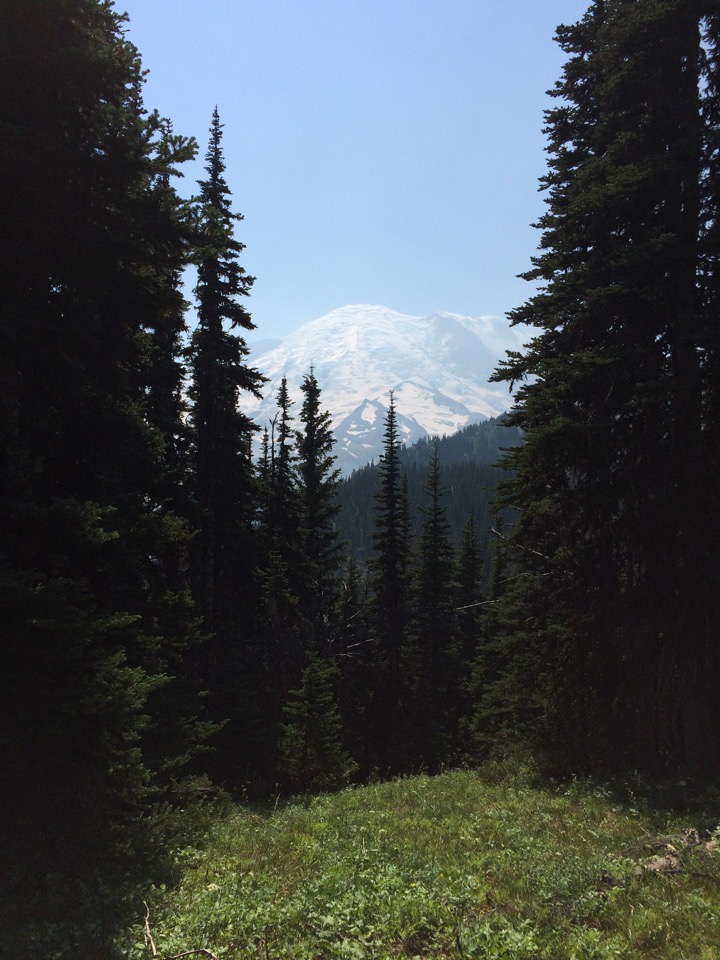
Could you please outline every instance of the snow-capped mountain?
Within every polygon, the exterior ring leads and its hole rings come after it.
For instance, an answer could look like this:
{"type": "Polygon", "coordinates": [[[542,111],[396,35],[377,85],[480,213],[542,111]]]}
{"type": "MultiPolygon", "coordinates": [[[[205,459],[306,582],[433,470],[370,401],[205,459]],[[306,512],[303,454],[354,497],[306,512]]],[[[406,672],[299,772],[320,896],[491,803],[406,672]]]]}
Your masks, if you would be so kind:
{"type": "Polygon", "coordinates": [[[382,449],[382,436],[390,392],[394,394],[400,436],[411,443],[424,436],[451,434],[469,423],[478,422],[507,410],[512,400],[505,385],[488,383],[488,378],[508,349],[518,349],[528,337],[526,331],[510,327],[506,320],[492,316],[468,317],[444,312],[425,317],[408,316],[383,306],[349,305],[306,324],[269,349],[252,350],[250,363],[268,378],[262,401],[244,399],[241,408],[262,426],[271,420],[277,411],[276,398],[282,376],[286,377],[291,398],[298,402],[293,411],[299,419],[301,395],[299,385],[312,366],[320,387],[323,407],[331,412],[338,464],[345,474],[379,456],[382,449]]]}

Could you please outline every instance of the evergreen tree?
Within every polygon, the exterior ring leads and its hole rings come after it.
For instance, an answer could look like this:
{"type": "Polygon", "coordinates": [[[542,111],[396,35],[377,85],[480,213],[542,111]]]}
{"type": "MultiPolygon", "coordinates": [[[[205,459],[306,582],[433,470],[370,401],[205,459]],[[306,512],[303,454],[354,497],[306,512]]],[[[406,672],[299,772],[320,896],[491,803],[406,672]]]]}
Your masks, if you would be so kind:
{"type": "Polygon", "coordinates": [[[301,506],[296,467],[295,434],[287,381],[283,377],[277,395],[278,411],[273,421],[269,444],[263,455],[260,473],[266,475],[261,521],[264,550],[262,569],[264,622],[261,629],[264,657],[279,704],[284,702],[290,688],[298,682],[305,649],[309,646],[312,630],[307,611],[304,607],[304,564],[301,540],[301,506]]]}
{"type": "Polygon", "coordinates": [[[162,437],[168,474],[166,508],[173,506],[181,513],[189,513],[189,431],[187,423],[188,406],[184,393],[186,374],[183,345],[187,330],[185,315],[187,304],[182,293],[182,265],[193,256],[195,236],[192,224],[192,211],[190,202],[180,202],[172,185],[171,174],[179,160],[195,157],[195,141],[187,142],[173,133],[171,123],[165,120],[158,152],[165,162],[151,186],[159,204],[176,211],[182,225],[185,250],[183,261],[157,262],[155,286],[163,298],[154,304],[154,312],[149,321],[146,337],[147,361],[146,401],[147,419],[162,437]]]}
{"type": "Polygon", "coordinates": [[[466,757],[471,757],[474,751],[472,729],[477,693],[475,688],[474,667],[478,652],[481,622],[487,615],[488,605],[483,590],[483,564],[478,539],[475,516],[472,510],[468,515],[463,531],[455,562],[453,592],[457,622],[459,683],[457,711],[458,719],[458,751],[466,757]]]}
{"type": "Polygon", "coordinates": [[[418,548],[417,568],[414,580],[412,625],[403,651],[406,718],[409,722],[405,739],[409,747],[413,762],[421,761],[433,772],[449,760],[456,741],[457,717],[460,708],[456,617],[453,590],[453,556],[444,501],[447,490],[442,481],[441,469],[435,446],[428,470],[424,491],[428,504],[419,508],[424,518],[418,548]]]}
{"type": "Polygon", "coordinates": [[[376,507],[375,532],[373,536],[374,554],[371,560],[371,586],[373,602],[373,624],[376,641],[375,664],[378,676],[372,690],[376,699],[372,709],[374,728],[374,748],[377,752],[377,762],[387,768],[399,768],[403,761],[399,724],[400,720],[402,683],[401,666],[401,651],[406,638],[410,616],[409,607],[410,554],[407,488],[399,463],[399,442],[394,398],[391,393],[385,424],[383,453],[379,465],[379,489],[375,497],[376,507]]]}
{"type": "Polygon", "coordinates": [[[266,525],[267,535],[273,549],[277,550],[293,571],[299,573],[300,557],[301,500],[298,480],[296,443],[297,435],[293,427],[294,418],[291,412],[293,404],[289,394],[287,379],[283,377],[278,389],[277,400],[278,411],[272,425],[266,525]]]}
{"type": "Polygon", "coordinates": [[[193,402],[191,421],[193,431],[195,494],[200,513],[197,557],[195,563],[195,592],[207,626],[215,633],[235,629],[244,607],[243,586],[246,590],[252,568],[250,536],[254,497],[253,474],[250,449],[254,424],[237,409],[241,392],[257,395],[264,378],[247,364],[248,346],[236,330],[252,330],[255,326],[240,298],[249,296],[254,278],[247,275],[239,260],[245,246],[234,237],[234,225],[243,215],[232,212],[222,147],[222,129],[217,108],[213,112],[206,162],[207,179],[201,181],[198,205],[198,272],[195,290],[198,322],[188,351],[192,368],[191,398],[193,402]]]}
{"type": "MultiPolygon", "coordinates": [[[[4,5],[0,63],[0,125],[5,146],[0,163],[8,191],[0,253],[3,312],[0,349],[0,694],[4,821],[8,842],[2,852],[3,895],[11,887],[26,916],[18,916],[4,895],[12,938],[2,936],[5,947],[19,956],[31,941],[23,921],[42,931],[44,918],[58,942],[37,948],[58,957],[70,942],[89,956],[105,953],[101,892],[127,878],[130,861],[154,847],[144,819],[150,805],[179,786],[180,769],[203,733],[193,721],[194,699],[176,693],[198,641],[194,611],[177,572],[187,560],[187,532],[166,505],[178,501],[166,437],[180,434],[177,410],[167,412],[162,428],[151,407],[161,379],[149,345],[182,323],[183,302],[174,279],[188,256],[182,205],[169,184],[175,166],[194,153],[192,142],[171,136],[157,115],[146,113],[142,101],[142,69],[136,49],[124,38],[123,19],[108,2],[30,2],[4,5]]],[[[164,366],[166,392],[177,393],[180,368],[169,345],[164,366]]]]}
{"type": "Polygon", "coordinates": [[[277,395],[278,408],[269,433],[265,434],[260,465],[261,489],[262,494],[258,516],[258,530],[262,545],[262,554],[258,571],[261,587],[260,619],[258,627],[259,660],[262,665],[264,689],[263,722],[268,740],[266,777],[275,776],[274,766],[278,761],[278,733],[289,694],[301,681],[305,653],[313,644],[313,626],[307,598],[309,578],[302,543],[302,504],[297,474],[296,432],[293,428],[292,405],[286,378],[282,378],[277,395]]]}
{"type": "Polygon", "coordinates": [[[342,726],[335,690],[338,680],[338,670],[332,661],[323,658],[316,652],[308,650],[307,662],[302,674],[300,687],[292,692],[291,698],[283,710],[288,721],[283,725],[280,746],[280,771],[284,782],[294,791],[312,791],[333,789],[345,785],[356,771],[356,766],[343,746],[342,726]]]}
{"type": "Polygon", "coordinates": [[[302,429],[297,432],[297,471],[300,499],[303,564],[307,577],[303,602],[318,640],[328,638],[330,622],[335,606],[336,584],[340,553],[339,533],[335,526],[335,519],[339,510],[337,499],[340,471],[335,465],[333,450],[335,441],[330,425],[330,413],[320,410],[321,391],[312,368],[302,382],[303,403],[300,415],[302,429]]]}
{"type": "Polygon", "coordinates": [[[237,407],[243,393],[258,396],[263,377],[247,363],[249,351],[242,333],[255,327],[242,300],[249,295],[254,279],[247,275],[239,260],[245,247],[234,235],[234,226],[243,216],[232,211],[222,146],[222,127],[216,107],[213,113],[206,159],[206,179],[199,181],[200,191],[197,203],[197,283],[194,291],[197,304],[197,323],[187,352],[193,377],[190,384],[193,480],[198,529],[192,567],[193,591],[209,637],[198,665],[198,685],[209,692],[206,703],[210,719],[225,722],[213,756],[214,773],[226,784],[242,779],[248,757],[250,728],[254,726],[250,676],[256,660],[253,623],[257,550],[254,530],[256,490],[250,443],[256,426],[237,407]]]}
{"type": "Polygon", "coordinates": [[[468,665],[474,657],[478,631],[478,621],[483,595],[482,587],[483,577],[483,563],[478,540],[477,526],[474,512],[470,511],[464,526],[455,564],[454,579],[454,595],[460,641],[459,657],[462,663],[468,665]]]}
{"type": "Polygon", "coordinates": [[[505,594],[502,607],[506,629],[512,628],[511,661],[517,687],[535,711],[534,729],[550,743],[556,761],[577,766],[603,757],[618,763],[619,743],[627,744],[632,763],[654,766],[678,762],[698,770],[718,765],[720,725],[717,698],[718,548],[717,461],[709,415],[717,370],[708,362],[717,342],[717,315],[708,313],[717,249],[710,238],[717,222],[717,194],[712,175],[717,139],[717,9],[711,0],[595,0],[580,24],[559,28],[558,39],[569,59],[554,94],[560,103],[547,113],[551,157],[544,185],[549,194],[540,252],[527,276],[545,286],[511,317],[541,330],[524,354],[511,354],[498,377],[522,383],[510,421],[525,431],[525,444],[504,459],[515,475],[505,486],[504,503],[521,511],[513,535],[514,553],[524,573],[505,594]]]}
{"type": "Polygon", "coordinates": [[[357,761],[359,776],[364,779],[370,776],[373,756],[370,723],[374,676],[370,636],[368,582],[354,559],[351,555],[347,560],[345,575],[340,579],[338,607],[338,637],[340,678],[339,703],[346,740],[352,757],[357,761]]]}

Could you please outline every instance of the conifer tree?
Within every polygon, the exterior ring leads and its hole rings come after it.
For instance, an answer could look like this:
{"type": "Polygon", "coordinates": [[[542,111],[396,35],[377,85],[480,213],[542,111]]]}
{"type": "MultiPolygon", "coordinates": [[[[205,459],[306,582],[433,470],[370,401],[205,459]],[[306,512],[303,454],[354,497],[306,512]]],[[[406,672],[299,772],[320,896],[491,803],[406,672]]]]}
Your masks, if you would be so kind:
{"type": "Polygon", "coordinates": [[[232,212],[222,147],[222,127],[216,107],[213,114],[206,160],[207,179],[201,181],[198,208],[198,269],[196,289],[198,322],[189,351],[192,373],[191,397],[194,456],[195,494],[199,510],[199,530],[195,572],[196,596],[207,627],[215,633],[234,629],[243,606],[242,587],[249,579],[250,532],[254,491],[250,446],[255,425],[237,408],[241,392],[258,396],[263,377],[246,363],[249,351],[241,333],[255,327],[241,298],[249,296],[253,281],[239,262],[244,246],[234,235],[234,225],[243,215],[232,212]]]}
{"type": "Polygon", "coordinates": [[[235,236],[235,225],[243,216],[232,211],[230,190],[226,181],[220,118],[216,107],[212,116],[206,160],[206,179],[201,180],[196,212],[197,250],[197,282],[194,290],[197,307],[197,323],[189,347],[193,483],[198,528],[192,567],[193,590],[208,638],[198,665],[197,684],[209,693],[206,700],[209,719],[224,722],[213,756],[213,772],[224,784],[239,779],[249,751],[249,729],[254,726],[250,677],[256,660],[254,612],[255,574],[258,556],[254,530],[256,491],[251,445],[255,424],[237,408],[242,394],[258,395],[264,378],[249,365],[244,332],[255,328],[243,301],[249,295],[255,278],[248,276],[240,261],[244,246],[235,236]]]}
{"type": "Polygon", "coordinates": [[[182,160],[195,158],[195,141],[187,141],[173,133],[172,123],[163,120],[162,137],[157,149],[164,162],[151,186],[159,204],[175,211],[183,230],[185,253],[184,260],[165,263],[160,260],[156,265],[157,275],[155,285],[164,300],[155,303],[154,312],[147,325],[146,400],[147,420],[161,435],[164,447],[164,458],[168,469],[166,509],[172,504],[181,512],[188,512],[189,488],[189,432],[187,423],[188,405],[185,395],[186,368],[183,347],[187,329],[185,316],[187,307],[182,291],[182,265],[193,257],[195,237],[192,220],[192,206],[190,202],[180,201],[172,184],[171,175],[173,169],[182,160]],[[182,503],[173,502],[180,495],[182,503]]]}
{"type": "Polygon", "coordinates": [[[330,413],[321,409],[321,391],[312,368],[302,382],[303,403],[300,414],[302,429],[297,432],[297,472],[301,514],[302,561],[306,579],[303,603],[318,641],[329,638],[330,621],[334,614],[340,548],[339,533],[334,524],[339,509],[337,494],[341,471],[335,465],[333,450],[335,441],[330,425],[330,413]]]}
{"type": "Polygon", "coordinates": [[[295,433],[293,426],[292,406],[286,378],[282,378],[277,396],[278,411],[273,421],[269,444],[264,453],[261,471],[266,477],[261,518],[264,553],[261,568],[263,587],[264,623],[261,629],[265,661],[272,678],[271,683],[280,703],[284,701],[291,686],[298,682],[304,652],[311,638],[311,629],[302,603],[304,571],[300,534],[301,508],[296,467],[295,433]]]}
{"type": "Polygon", "coordinates": [[[442,482],[441,469],[435,444],[429,464],[424,492],[428,502],[419,508],[424,517],[417,552],[417,566],[413,586],[413,615],[410,629],[403,651],[403,680],[406,691],[404,715],[408,721],[406,739],[414,762],[422,762],[435,772],[449,759],[456,740],[457,715],[460,708],[456,617],[453,590],[453,556],[446,513],[447,508],[443,501],[447,491],[442,482]]]}
{"type": "Polygon", "coordinates": [[[267,534],[272,546],[292,568],[293,572],[298,571],[299,563],[301,515],[301,505],[297,466],[296,432],[293,427],[294,418],[291,409],[294,404],[289,393],[287,379],[283,376],[277,393],[277,413],[272,426],[266,526],[267,534]]]}
{"type": "Polygon", "coordinates": [[[338,587],[338,665],[340,672],[339,703],[345,736],[349,751],[357,763],[359,776],[363,779],[370,775],[373,753],[370,723],[374,676],[370,636],[368,583],[354,557],[349,556],[338,587]]]}
{"type": "Polygon", "coordinates": [[[375,497],[376,507],[375,531],[373,535],[374,554],[371,560],[371,586],[373,602],[373,623],[376,645],[375,664],[378,676],[373,690],[375,698],[373,713],[375,746],[379,763],[396,769],[404,762],[400,740],[400,719],[402,688],[401,651],[406,638],[409,621],[410,553],[408,520],[409,510],[406,480],[402,474],[398,456],[400,447],[394,398],[391,393],[385,424],[383,452],[379,464],[379,489],[375,497]]]}
{"type": "Polygon", "coordinates": [[[515,683],[535,710],[534,726],[555,749],[555,760],[574,765],[601,759],[618,762],[618,744],[627,745],[627,760],[652,767],[677,762],[695,769],[718,765],[720,726],[717,698],[718,596],[717,462],[709,413],[717,373],[709,362],[717,340],[717,315],[707,313],[718,250],[709,238],[717,223],[717,192],[712,175],[717,139],[717,8],[708,0],[594,0],[581,23],[558,29],[558,40],[569,58],[554,94],[559,103],[547,113],[551,161],[543,184],[548,194],[540,252],[527,276],[543,284],[540,292],[512,314],[513,321],[531,324],[540,331],[524,353],[511,355],[498,376],[521,383],[510,422],[525,430],[525,444],[504,461],[516,474],[505,486],[504,503],[521,511],[513,535],[515,555],[525,574],[507,591],[502,607],[506,626],[513,628],[515,683]]]}
{"type": "Polygon", "coordinates": [[[483,598],[483,565],[474,512],[470,511],[463,529],[454,568],[453,593],[457,626],[458,648],[457,652],[459,676],[457,695],[458,737],[458,751],[467,758],[473,755],[472,728],[477,696],[474,677],[475,662],[478,654],[481,621],[487,616],[488,604],[483,598]]]}
{"type": "Polygon", "coordinates": [[[474,657],[478,631],[478,621],[482,601],[483,563],[478,539],[476,517],[471,510],[462,531],[461,539],[455,563],[454,580],[454,595],[460,642],[459,656],[462,663],[468,665],[474,657]]]}
{"type": "MultiPolygon", "coordinates": [[[[123,34],[123,19],[108,2],[31,2],[4,5],[0,43],[0,117],[6,149],[0,159],[4,181],[14,184],[6,199],[1,247],[3,310],[0,354],[0,621],[3,796],[3,820],[8,839],[0,867],[21,868],[22,902],[37,932],[45,915],[59,942],[47,945],[48,956],[89,935],[77,949],[90,956],[106,953],[97,891],[126,873],[141,847],[153,848],[145,817],[151,804],[179,786],[182,765],[202,734],[192,719],[195,701],[172,693],[199,640],[192,606],[176,575],[187,556],[187,534],[166,503],[175,500],[166,440],[148,397],[160,382],[148,346],[162,329],[182,324],[182,298],[173,279],[187,258],[187,238],[180,201],[167,183],[175,167],[194,152],[191,141],[169,137],[161,120],[143,109],[140,56],[123,34]]],[[[15,942],[3,937],[5,949],[19,952],[28,944],[22,921],[7,908],[15,942]]],[[[177,390],[174,347],[168,347],[168,392],[177,390]]],[[[174,411],[165,420],[168,436],[180,430],[174,411]]]]}
{"type": "Polygon", "coordinates": [[[294,791],[313,791],[333,789],[345,785],[356,771],[356,766],[343,746],[342,722],[337,704],[335,689],[338,681],[338,671],[333,661],[322,658],[316,651],[308,650],[300,687],[294,691],[284,710],[287,720],[283,725],[280,746],[280,772],[285,783],[294,791]]]}

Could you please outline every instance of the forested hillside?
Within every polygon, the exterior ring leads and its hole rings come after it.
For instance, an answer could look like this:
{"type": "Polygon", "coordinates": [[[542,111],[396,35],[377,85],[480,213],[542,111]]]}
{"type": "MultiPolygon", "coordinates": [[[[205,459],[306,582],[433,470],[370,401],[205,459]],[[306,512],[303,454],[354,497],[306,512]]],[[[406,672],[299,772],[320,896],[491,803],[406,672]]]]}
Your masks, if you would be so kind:
{"type": "Polygon", "coordinates": [[[637,769],[651,776],[716,776],[720,771],[720,17],[716,0],[593,0],[581,22],[557,30],[567,61],[546,118],[549,149],[539,251],[528,274],[537,290],[511,317],[537,331],[527,349],[510,354],[494,377],[516,386],[509,419],[403,452],[394,400],[388,405],[380,462],[341,487],[330,423],[312,368],[295,406],[282,379],[271,428],[261,433],[238,402],[264,390],[244,338],[255,326],[248,307],[253,282],[225,164],[221,118],[211,110],[203,178],[179,193],[178,174],[197,144],[143,104],[143,67],[112,4],[103,0],[2,0],[0,43],[0,165],[6,190],[0,254],[3,314],[0,335],[0,724],[4,844],[0,853],[0,894],[13,957],[105,956],[119,909],[151,882],[167,882],[164,852],[173,834],[176,813],[218,789],[257,799],[442,768],[530,748],[542,769],[557,775],[637,769]],[[197,280],[192,292],[181,283],[189,266],[197,280]],[[498,447],[505,473],[496,494],[498,447]]]}
{"type": "MultiPolygon", "coordinates": [[[[407,476],[411,534],[415,539],[420,533],[427,496],[423,490],[432,456],[436,452],[442,470],[443,492],[442,501],[446,511],[450,541],[455,549],[460,547],[463,529],[470,516],[474,517],[480,553],[483,558],[483,580],[486,584],[490,576],[493,551],[492,527],[496,524],[495,500],[497,484],[503,472],[498,465],[503,449],[518,445],[521,441],[520,431],[504,424],[501,419],[491,419],[480,424],[470,425],[449,436],[420,441],[399,451],[399,460],[407,476]]],[[[339,512],[336,523],[351,555],[361,563],[366,563],[372,554],[372,536],[375,519],[375,495],[377,491],[379,473],[377,463],[357,470],[340,484],[338,491],[339,512]]]]}

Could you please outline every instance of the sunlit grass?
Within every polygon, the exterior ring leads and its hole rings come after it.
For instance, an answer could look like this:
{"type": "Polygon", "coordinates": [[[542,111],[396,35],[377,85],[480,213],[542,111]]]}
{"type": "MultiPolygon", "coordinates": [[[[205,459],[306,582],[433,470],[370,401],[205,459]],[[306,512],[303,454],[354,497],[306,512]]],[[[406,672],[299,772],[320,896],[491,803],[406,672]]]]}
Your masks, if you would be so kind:
{"type": "MultiPolygon", "coordinates": [[[[481,772],[454,772],[435,778],[421,776],[347,791],[261,814],[235,808],[213,819],[198,847],[176,852],[177,884],[148,892],[149,923],[159,958],[203,947],[222,958],[374,958],[421,957],[573,960],[650,957],[677,960],[716,960],[720,955],[720,853],[676,843],[678,867],[671,873],[654,873],[642,868],[662,845],[694,824],[686,820],[659,819],[620,807],[605,791],[580,784],[551,789],[535,787],[521,775],[495,777],[481,772]]],[[[134,960],[152,956],[139,922],[121,947],[134,960]]]]}

